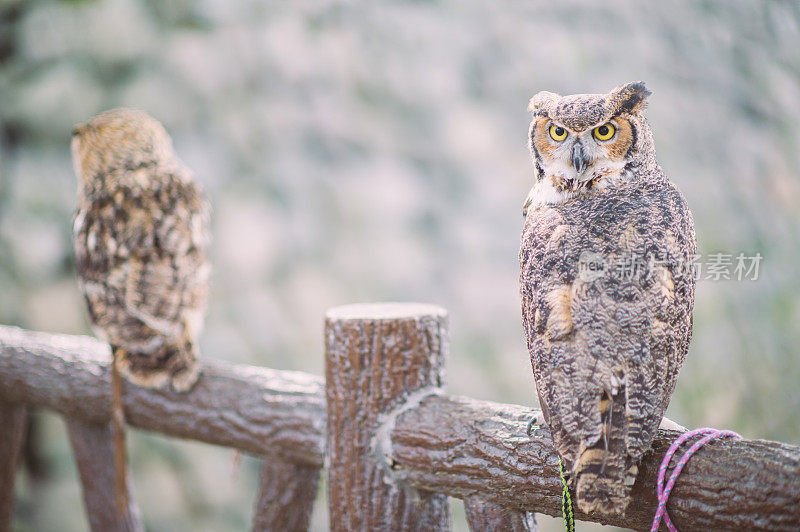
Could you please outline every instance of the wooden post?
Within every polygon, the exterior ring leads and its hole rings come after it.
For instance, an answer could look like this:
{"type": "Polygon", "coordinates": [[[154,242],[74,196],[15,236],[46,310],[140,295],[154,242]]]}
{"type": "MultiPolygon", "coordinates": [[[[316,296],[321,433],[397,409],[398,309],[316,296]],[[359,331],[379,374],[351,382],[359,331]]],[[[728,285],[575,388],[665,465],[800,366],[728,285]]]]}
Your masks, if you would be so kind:
{"type": "Polygon", "coordinates": [[[26,428],[27,410],[24,405],[0,403],[0,531],[4,532],[10,530],[14,504],[14,491],[16,471],[17,466],[26,428]]]}
{"type": "Polygon", "coordinates": [[[319,481],[320,468],[293,463],[278,455],[265,456],[261,479],[261,486],[253,524],[253,532],[303,532],[308,530],[319,481]]]}
{"type": "Polygon", "coordinates": [[[114,480],[113,441],[110,423],[104,424],[89,423],[72,419],[65,419],[82,486],[85,509],[92,532],[116,531],[127,532],[139,532],[144,530],[141,521],[141,517],[135,501],[135,495],[130,481],[131,475],[127,475],[129,481],[128,488],[129,498],[127,511],[120,517],[117,511],[114,496],[114,480]]]}
{"type": "Polygon", "coordinates": [[[488,531],[537,532],[537,525],[534,513],[515,511],[477,497],[473,496],[463,499],[467,521],[471,531],[478,532],[488,531]]]}
{"type": "Polygon", "coordinates": [[[419,491],[394,483],[391,463],[387,463],[385,446],[390,445],[392,409],[401,409],[412,394],[417,398],[438,391],[443,384],[448,343],[446,310],[431,305],[387,303],[338,307],[329,311],[326,317],[325,335],[326,347],[327,440],[329,464],[330,529],[335,532],[356,530],[449,530],[449,514],[446,496],[419,491]]]}

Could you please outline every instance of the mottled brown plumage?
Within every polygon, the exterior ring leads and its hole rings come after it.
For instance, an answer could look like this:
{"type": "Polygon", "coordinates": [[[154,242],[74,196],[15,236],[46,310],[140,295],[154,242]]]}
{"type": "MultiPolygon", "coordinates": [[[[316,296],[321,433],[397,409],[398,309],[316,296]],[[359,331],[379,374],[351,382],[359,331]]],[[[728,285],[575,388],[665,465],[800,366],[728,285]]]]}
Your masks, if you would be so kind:
{"type": "Polygon", "coordinates": [[[537,180],[524,206],[527,213],[520,249],[522,315],[543,414],[576,493],[577,504],[584,512],[624,513],[640,458],[649,448],[670,399],[690,342],[695,282],[690,267],[696,248],[692,217],[683,197],[657,165],[651,132],[643,114],[649,92],[641,82],[622,86],[604,95],[577,95],[562,97],[552,93],[540,93],[531,100],[530,109],[534,114],[529,137],[537,180]],[[613,129],[612,137],[598,140],[613,129]]]}
{"type": "MultiPolygon", "coordinates": [[[[140,386],[159,387],[169,385],[178,392],[189,391],[198,378],[197,340],[206,306],[209,271],[207,252],[209,241],[209,205],[190,172],[175,155],[170,138],[160,123],[143,112],[129,109],[115,109],[101,114],[74,128],[72,144],[73,159],[78,181],[78,205],[74,220],[74,248],[79,279],[96,335],[110,343],[114,356],[114,377],[115,419],[118,441],[122,442],[121,384],[118,373],[140,386]]],[[[122,486],[122,464],[117,461],[118,488],[122,486]]]]}
{"type": "Polygon", "coordinates": [[[177,391],[188,391],[197,379],[196,342],[206,307],[209,267],[206,256],[209,239],[209,205],[190,172],[174,154],[170,138],[159,122],[142,112],[128,109],[115,109],[101,114],[75,129],[73,140],[73,156],[79,180],[78,205],[74,225],[74,247],[79,278],[96,333],[110,343],[118,355],[119,370],[131,381],[142,386],[157,387],[169,384],[177,391]]]}

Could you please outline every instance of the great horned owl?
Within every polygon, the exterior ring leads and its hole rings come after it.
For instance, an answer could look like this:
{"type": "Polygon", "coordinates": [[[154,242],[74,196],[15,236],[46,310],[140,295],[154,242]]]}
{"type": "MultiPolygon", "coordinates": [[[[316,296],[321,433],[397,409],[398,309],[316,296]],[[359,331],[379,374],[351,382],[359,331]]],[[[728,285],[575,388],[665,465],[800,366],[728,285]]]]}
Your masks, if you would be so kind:
{"type": "Polygon", "coordinates": [[[695,281],[691,267],[696,248],[692,216],[681,193],[657,165],[651,131],[643,114],[649,92],[642,81],[621,86],[606,94],[559,95],[544,91],[532,98],[529,109],[533,114],[529,137],[536,181],[523,208],[526,215],[520,250],[520,285],[523,320],[542,412],[582,511],[624,514],[640,458],[648,450],[667,407],[690,342],[695,281]]]}
{"type": "Polygon", "coordinates": [[[79,278],[96,334],[111,343],[120,372],[137,385],[157,388],[169,383],[177,391],[188,391],[198,378],[196,339],[201,327],[207,300],[209,271],[207,249],[209,242],[209,204],[189,171],[175,155],[170,137],[160,123],[143,112],[129,109],[115,109],[101,114],[75,128],[72,143],[74,166],[79,179],[78,206],[74,221],[74,247],[79,278]]]}
{"type": "MultiPolygon", "coordinates": [[[[208,290],[209,204],[191,174],[174,153],[170,137],[159,122],[142,111],[115,108],[75,127],[72,140],[73,161],[78,179],[78,205],[74,220],[74,248],[79,279],[96,335],[110,343],[114,357],[114,418],[118,443],[122,441],[121,374],[138,385],[149,387],[171,386],[175,391],[189,391],[198,378],[197,339],[205,312],[208,290]]],[[[118,489],[121,478],[120,443],[117,450],[118,489]]]]}

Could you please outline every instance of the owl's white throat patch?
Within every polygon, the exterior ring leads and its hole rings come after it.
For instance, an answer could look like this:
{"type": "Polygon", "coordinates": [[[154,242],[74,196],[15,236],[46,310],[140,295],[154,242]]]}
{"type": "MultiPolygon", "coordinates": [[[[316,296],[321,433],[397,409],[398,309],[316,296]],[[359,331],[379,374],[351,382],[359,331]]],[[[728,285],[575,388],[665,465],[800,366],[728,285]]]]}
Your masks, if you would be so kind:
{"type": "Polygon", "coordinates": [[[529,211],[540,205],[560,203],[567,200],[574,193],[571,191],[563,191],[557,190],[550,179],[542,179],[531,188],[525,202],[525,210],[529,211]]]}
{"type": "Polygon", "coordinates": [[[625,168],[625,161],[604,161],[586,170],[580,177],[571,166],[560,164],[553,165],[545,171],[545,176],[532,187],[525,201],[524,214],[540,205],[555,204],[564,202],[576,196],[587,194],[606,189],[610,186],[628,180],[633,176],[625,168]]]}

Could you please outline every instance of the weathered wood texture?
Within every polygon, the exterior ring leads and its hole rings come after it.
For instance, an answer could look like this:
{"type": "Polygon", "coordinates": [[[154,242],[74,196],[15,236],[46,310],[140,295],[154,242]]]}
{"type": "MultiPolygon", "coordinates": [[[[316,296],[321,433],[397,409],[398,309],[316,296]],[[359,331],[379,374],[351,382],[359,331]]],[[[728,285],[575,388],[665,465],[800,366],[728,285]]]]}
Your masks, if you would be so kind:
{"type": "MultiPolygon", "coordinates": [[[[473,495],[512,509],[560,515],[560,486],[555,455],[548,432],[542,429],[529,439],[524,428],[534,411],[525,407],[475,401],[467,398],[432,394],[398,415],[391,436],[389,459],[394,477],[416,487],[463,498],[473,495]]],[[[141,428],[227,446],[262,455],[277,451],[300,464],[322,467],[325,444],[325,394],[322,378],[305,374],[218,363],[204,368],[204,375],[194,391],[186,396],[129,386],[126,391],[126,415],[130,423],[141,428]]],[[[747,529],[800,530],[800,446],[757,440],[723,440],[705,446],[691,459],[677,483],[669,502],[669,510],[680,530],[705,529],[747,529]]],[[[86,338],[49,335],[0,326],[0,401],[46,407],[75,418],[101,423],[110,421],[109,351],[102,343],[86,338]]],[[[578,514],[577,518],[648,531],[655,508],[655,479],[661,458],[677,432],[660,430],[653,451],[644,458],[626,518],[606,519],[578,514]]],[[[350,367],[345,373],[354,374],[358,367],[350,367]]]]}
{"type": "Polygon", "coordinates": [[[314,502],[317,495],[320,472],[319,467],[295,464],[278,455],[265,456],[261,477],[261,486],[256,508],[253,526],[253,532],[299,532],[308,530],[314,502]]]}
{"type": "MultiPolygon", "coordinates": [[[[533,411],[522,407],[483,402],[461,397],[433,395],[424,399],[419,406],[398,416],[391,437],[395,473],[410,485],[462,498],[477,496],[508,508],[535,511],[555,516],[561,516],[561,487],[557,467],[557,459],[549,433],[538,429],[530,439],[524,431],[533,411]]],[[[668,508],[674,523],[682,530],[739,529],[800,530],[800,447],[761,440],[734,440],[724,439],[709,444],[692,457],[672,492],[668,508]]],[[[605,518],[576,511],[576,519],[599,522],[641,530],[649,530],[656,505],[655,486],[660,459],[679,432],[660,430],[652,451],[644,457],[626,516],[605,518]]]]}
{"type": "Polygon", "coordinates": [[[93,532],[143,532],[144,530],[129,473],[126,477],[128,481],[127,492],[127,507],[121,516],[115,504],[115,475],[113,433],[110,423],[100,424],[71,419],[65,419],[68,433],[81,482],[87,519],[93,532]]]}
{"type": "Polygon", "coordinates": [[[14,504],[14,491],[16,471],[25,434],[27,417],[27,411],[25,405],[0,403],[0,531],[4,532],[10,530],[14,504]]]}
{"type": "Polygon", "coordinates": [[[464,498],[464,505],[467,522],[472,532],[496,531],[523,532],[534,532],[538,529],[534,513],[514,511],[476,496],[464,498]]]}
{"type": "MultiPolygon", "coordinates": [[[[160,390],[147,389],[126,383],[124,396],[125,416],[128,425],[179,437],[232,447],[262,455],[277,451],[296,462],[321,467],[323,462],[325,411],[324,382],[320,377],[298,372],[280,371],[257,367],[219,363],[205,363],[201,379],[189,394],[177,394],[168,389],[160,390]]],[[[0,400],[52,409],[70,418],[103,424],[111,420],[110,350],[107,345],[88,337],[53,335],[0,326],[0,400]]]]}
{"type": "Polygon", "coordinates": [[[416,391],[438,389],[443,384],[447,349],[447,313],[439,307],[410,304],[378,304],[338,307],[328,312],[326,319],[326,369],[328,430],[330,527],[332,531],[369,530],[449,530],[449,511],[446,497],[429,493],[418,493],[394,482],[384,460],[381,425],[390,421],[391,410],[404,404],[416,391]]]}

